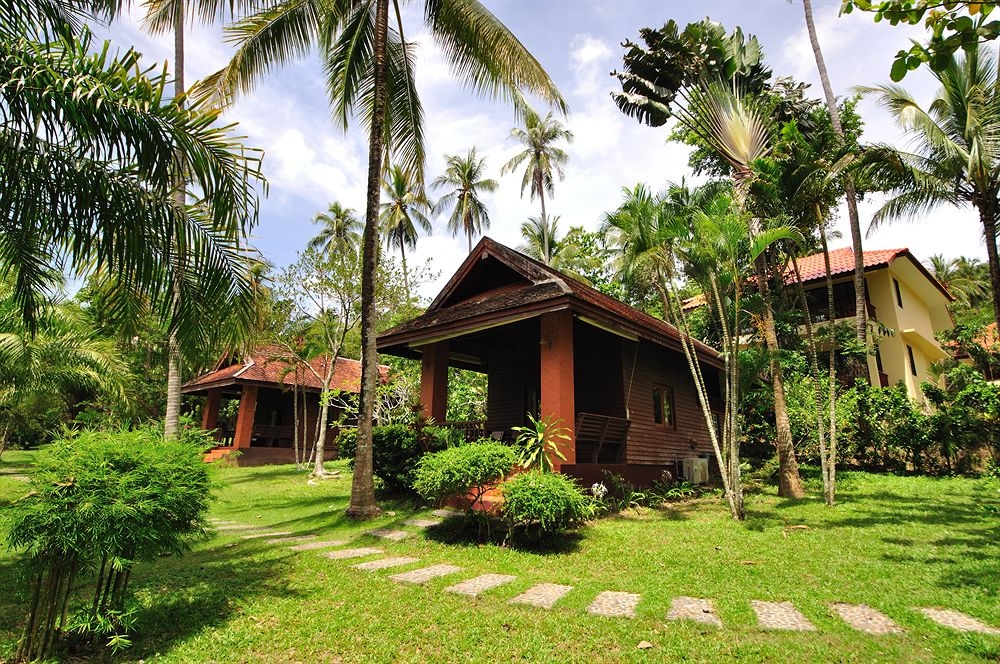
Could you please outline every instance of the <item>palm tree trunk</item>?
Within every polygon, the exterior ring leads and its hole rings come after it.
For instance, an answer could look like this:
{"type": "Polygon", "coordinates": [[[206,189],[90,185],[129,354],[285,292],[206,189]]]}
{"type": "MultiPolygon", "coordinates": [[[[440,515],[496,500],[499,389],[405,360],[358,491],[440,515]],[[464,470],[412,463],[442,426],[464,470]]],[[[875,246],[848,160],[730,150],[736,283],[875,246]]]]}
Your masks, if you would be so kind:
{"type": "MultiPolygon", "coordinates": [[[[826,504],[831,507],[835,504],[836,488],[836,442],[837,438],[836,405],[837,384],[836,375],[836,347],[831,328],[829,358],[828,391],[829,425],[828,433],[829,437],[828,458],[826,464],[824,480],[824,492],[826,504]]],[[[827,239],[825,228],[820,227],[820,237],[824,258],[828,311],[833,312],[835,305],[834,287],[827,239]]],[[[834,325],[832,317],[830,325],[834,325]]]]}
{"type": "MultiPolygon", "coordinates": [[[[867,344],[867,315],[864,278],[864,262],[861,230],[853,180],[850,175],[845,173],[843,178],[855,263],[854,277],[856,300],[856,312],[855,325],[857,337],[863,344],[867,344]]],[[[819,75],[832,125],[841,147],[844,143],[844,133],[836,101],[818,39],[814,23],[811,0],[803,0],[806,24],[819,75]]]]}
{"type": "Polygon", "coordinates": [[[362,244],[362,307],[361,318],[362,374],[357,431],[357,444],[351,496],[347,516],[368,520],[381,512],[375,502],[372,451],[372,428],[378,371],[375,338],[375,281],[378,257],[378,219],[387,88],[386,81],[387,47],[388,0],[376,0],[374,55],[374,89],[369,146],[366,215],[362,244]]]}
{"type": "Polygon", "coordinates": [[[409,304],[411,300],[411,293],[405,254],[405,243],[401,235],[399,241],[399,246],[401,254],[401,260],[407,304],[409,304]]]}
{"type": "Polygon", "coordinates": [[[996,234],[996,220],[992,209],[988,206],[981,206],[980,211],[980,218],[984,231],[984,236],[987,252],[995,320],[1000,327],[1000,257],[998,257],[996,234]]]}
{"type": "Polygon", "coordinates": [[[329,391],[329,382],[327,381],[320,396],[320,403],[318,435],[315,446],[315,451],[314,466],[311,475],[314,477],[325,477],[327,474],[324,464],[325,458],[325,446],[328,428],[329,402],[327,395],[329,391]]]}
{"type": "MultiPolygon", "coordinates": [[[[795,275],[798,294],[800,298],[804,317],[810,364],[810,376],[812,380],[817,433],[817,437],[823,482],[824,495],[828,495],[828,486],[826,436],[826,427],[823,392],[820,377],[817,342],[807,298],[797,258],[793,255],[792,262],[795,275]]],[[[822,225],[819,230],[822,234],[822,225]]],[[[820,224],[822,219],[818,219],[820,224]]]]}
{"type": "Polygon", "coordinates": [[[789,498],[803,498],[804,488],[799,474],[793,446],[781,365],[779,356],[780,350],[777,339],[773,307],[770,298],[766,264],[762,253],[755,262],[757,283],[764,305],[762,329],[768,354],[774,400],[774,407],[776,423],[776,445],[779,461],[779,496],[789,498]]]}
{"type": "MultiPolygon", "coordinates": [[[[164,419],[164,438],[173,439],[178,436],[181,399],[180,391],[182,382],[181,351],[175,328],[176,320],[174,320],[168,336],[167,347],[168,362],[166,403],[164,419]]],[[[175,3],[173,32],[174,36],[174,99],[180,99],[184,93],[184,3],[179,1],[175,3]]],[[[184,174],[179,159],[174,177],[174,203],[180,215],[185,205],[184,174]]],[[[179,312],[181,295],[181,282],[183,274],[183,257],[179,254],[177,258],[176,272],[172,291],[173,309],[175,316],[179,312]]]]}

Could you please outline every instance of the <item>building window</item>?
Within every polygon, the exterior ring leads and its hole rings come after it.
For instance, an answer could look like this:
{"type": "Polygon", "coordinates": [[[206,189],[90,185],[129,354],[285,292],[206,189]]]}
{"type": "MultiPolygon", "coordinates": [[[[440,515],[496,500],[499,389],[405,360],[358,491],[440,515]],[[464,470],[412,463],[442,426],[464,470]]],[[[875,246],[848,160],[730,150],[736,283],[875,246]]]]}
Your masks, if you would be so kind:
{"type": "Polygon", "coordinates": [[[893,282],[897,304],[899,308],[903,308],[900,285],[898,281],[893,277],[893,282]]]}
{"type": "Polygon", "coordinates": [[[654,423],[668,427],[675,427],[675,420],[673,393],[672,388],[660,386],[654,386],[652,391],[654,423]]]}
{"type": "Polygon", "coordinates": [[[915,359],[912,347],[907,344],[907,350],[910,369],[912,375],[917,377],[917,371],[915,359]]]}

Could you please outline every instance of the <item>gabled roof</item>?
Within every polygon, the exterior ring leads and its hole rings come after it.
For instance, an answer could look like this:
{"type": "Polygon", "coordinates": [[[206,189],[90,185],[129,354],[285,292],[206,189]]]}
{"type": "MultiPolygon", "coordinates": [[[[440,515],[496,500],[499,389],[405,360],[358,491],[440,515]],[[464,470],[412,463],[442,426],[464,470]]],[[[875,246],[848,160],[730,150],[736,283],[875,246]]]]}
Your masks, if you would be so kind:
{"type": "MultiPolygon", "coordinates": [[[[867,250],[863,252],[864,267],[865,273],[886,268],[894,261],[900,258],[907,258],[927,279],[937,289],[950,301],[955,299],[947,290],[912,254],[907,248],[894,248],[896,249],[867,250]]],[[[825,279],[826,273],[824,256],[821,252],[797,259],[803,285],[825,279]]],[[[835,279],[854,272],[854,255],[853,248],[848,247],[829,251],[831,276],[835,279]]],[[[701,306],[705,303],[704,297],[699,295],[684,301],[684,309],[687,310],[701,306]]],[[[785,284],[795,284],[796,278],[794,268],[790,263],[785,272],[785,284]]]]}
{"type": "MultiPolygon", "coordinates": [[[[200,392],[212,388],[236,384],[254,384],[272,386],[278,388],[289,388],[297,382],[300,387],[312,391],[321,391],[322,383],[313,372],[301,366],[297,372],[292,369],[292,353],[280,346],[265,346],[256,349],[246,355],[241,362],[225,357],[220,360],[215,370],[191,380],[181,388],[184,393],[200,392]]],[[[331,389],[356,393],[360,391],[361,363],[357,360],[339,357],[335,364],[331,389]]],[[[309,364],[321,376],[325,375],[329,365],[329,359],[323,355],[312,360],[309,364]]],[[[389,367],[379,366],[380,377],[385,380],[389,367]]]]}
{"type": "MultiPolygon", "coordinates": [[[[484,237],[478,244],[422,315],[382,333],[377,340],[380,349],[405,347],[408,343],[456,335],[484,327],[519,320],[546,312],[569,308],[578,314],[599,322],[601,326],[634,337],[639,337],[680,351],[680,334],[674,326],[631,307],[524,254],[484,237]]],[[[706,345],[696,342],[704,360],[719,364],[719,353],[706,345]]]]}

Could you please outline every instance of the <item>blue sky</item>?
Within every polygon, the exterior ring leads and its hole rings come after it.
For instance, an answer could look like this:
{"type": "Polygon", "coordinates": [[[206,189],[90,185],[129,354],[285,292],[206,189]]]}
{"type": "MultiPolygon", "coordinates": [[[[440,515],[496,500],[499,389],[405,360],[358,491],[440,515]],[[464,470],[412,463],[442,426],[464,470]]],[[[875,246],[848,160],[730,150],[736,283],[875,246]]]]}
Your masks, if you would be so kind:
{"type": "MultiPolygon", "coordinates": [[[[643,180],[656,188],[689,175],[686,147],[666,142],[667,129],[645,127],[620,113],[609,98],[616,82],[608,73],[620,66],[623,39],[637,39],[640,27],[658,27],[671,18],[683,24],[710,16],[730,30],[738,25],[760,40],[773,71],[813,84],[812,96],[822,97],[799,0],[723,0],[709,3],[674,0],[485,0],[484,4],[502,20],[548,70],[571,107],[566,123],[577,139],[566,148],[570,158],[565,181],[557,183],[555,199],[547,203],[549,214],[561,216],[560,229],[576,224],[595,230],[602,213],[618,206],[622,188],[643,180]]],[[[271,184],[252,243],[277,265],[289,264],[317,229],[310,219],[334,200],[363,211],[366,162],[365,132],[353,128],[345,135],[331,122],[320,69],[314,56],[277,71],[252,94],[240,100],[227,115],[239,124],[247,144],[265,150],[264,171],[271,184]]],[[[454,81],[436,46],[420,25],[422,2],[404,3],[408,38],[419,43],[417,78],[425,112],[429,180],[441,173],[445,154],[463,154],[474,145],[487,160],[488,175],[500,179],[500,191],[487,199],[492,224],[488,234],[502,243],[518,246],[520,223],[539,212],[538,204],[520,196],[520,174],[500,177],[500,168],[519,148],[508,135],[516,120],[508,106],[481,100],[454,81]]],[[[838,17],[840,0],[813,0],[817,26],[836,94],[850,94],[853,86],[886,84],[893,54],[924,34],[919,28],[875,24],[869,14],[838,17]]],[[[935,253],[986,257],[976,217],[968,210],[943,208],[922,220],[885,227],[867,238],[866,249],[908,247],[922,260],[935,253]]],[[[424,285],[422,292],[431,298],[467,254],[465,238],[451,238],[443,218],[434,219],[434,234],[419,240],[415,260],[429,260],[440,281],[424,285]]],[[[231,52],[217,27],[191,27],[187,33],[186,80],[192,81],[220,68],[231,52]]],[[[133,7],[132,14],[112,24],[108,33],[118,46],[135,45],[151,63],[169,61],[173,52],[170,37],[145,35],[139,27],[140,7],[133,7]]],[[[889,117],[868,101],[860,107],[866,123],[866,141],[906,144],[889,117]]],[[[903,82],[920,101],[930,101],[936,86],[924,72],[913,72],[903,82]]],[[[875,198],[861,205],[863,228],[880,202],[875,198]]],[[[845,237],[831,244],[835,247],[850,243],[844,214],[837,225],[845,237]]]]}

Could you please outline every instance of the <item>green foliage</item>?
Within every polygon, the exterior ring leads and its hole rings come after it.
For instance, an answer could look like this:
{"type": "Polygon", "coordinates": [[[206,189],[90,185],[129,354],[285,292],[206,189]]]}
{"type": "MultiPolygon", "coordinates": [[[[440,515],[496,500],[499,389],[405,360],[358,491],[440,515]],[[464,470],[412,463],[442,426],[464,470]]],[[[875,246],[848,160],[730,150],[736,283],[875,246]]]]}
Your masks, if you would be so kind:
{"type": "Polygon", "coordinates": [[[875,22],[887,21],[894,26],[899,24],[918,25],[922,23],[931,34],[929,42],[925,44],[915,43],[909,50],[900,50],[896,55],[890,70],[890,77],[895,82],[901,81],[907,73],[926,63],[935,71],[940,71],[947,67],[950,57],[960,50],[968,50],[982,42],[994,40],[1000,35],[1000,21],[986,20],[998,3],[992,2],[921,0],[842,0],[841,13],[849,14],[855,9],[874,13],[875,22]]]}
{"type": "Polygon", "coordinates": [[[521,446],[518,452],[518,460],[523,469],[536,469],[544,473],[553,472],[553,456],[565,462],[566,458],[559,448],[559,444],[570,439],[568,430],[560,425],[562,420],[553,420],[552,416],[536,419],[530,412],[527,415],[531,425],[511,428],[518,432],[517,443],[521,446]]]}
{"type": "Polygon", "coordinates": [[[501,489],[504,500],[501,514],[513,535],[514,530],[535,527],[540,536],[547,536],[578,525],[587,519],[590,499],[582,493],[574,478],[560,473],[545,473],[532,471],[516,475],[503,483],[501,489]]]}
{"type": "Polygon", "coordinates": [[[448,389],[448,401],[446,419],[450,421],[486,421],[486,416],[488,379],[487,374],[478,372],[453,368],[449,368],[448,389]]]}
{"type": "MultiPolygon", "coordinates": [[[[424,427],[419,430],[409,425],[398,424],[373,427],[373,473],[381,479],[386,487],[392,492],[405,493],[411,491],[415,478],[415,470],[420,459],[429,452],[436,452],[446,448],[448,440],[446,430],[433,427],[424,427]]],[[[352,469],[356,455],[357,429],[342,429],[337,441],[338,455],[342,458],[349,458],[352,469]]]]}
{"type": "Polygon", "coordinates": [[[605,480],[599,485],[606,490],[601,490],[596,487],[592,487],[592,492],[604,505],[609,512],[616,513],[628,509],[639,507],[645,504],[647,500],[647,494],[637,490],[635,486],[623,477],[605,470],[603,473],[605,480]]]}
{"type": "Polygon", "coordinates": [[[910,463],[918,471],[922,466],[922,456],[929,446],[927,418],[910,399],[904,385],[900,383],[893,387],[885,388],[858,386],[858,431],[852,455],[863,467],[894,471],[905,471],[910,463]]]}
{"type": "Polygon", "coordinates": [[[963,471],[977,470],[984,460],[979,456],[985,451],[987,456],[996,457],[1000,451],[1000,386],[986,381],[977,369],[968,365],[958,364],[944,374],[946,389],[926,382],[920,385],[924,395],[935,408],[933,413],[928,417],[929,439],[938,445],[938,450],[948,471],[963,471]]]}
{"type": "Polygon", "coordinates": [[[506,445],[485,440],[428,454],[418,462],[414,476],[413,489],[424,498],[439,502],[452,497],[465,501],[467,509],[471,511],[473,506],[490,487],[502,479],[513,469],[517,462],[514,450],[506,445]]]}
{"type": "Polygon", "coordinates": [[[118,648],[126,643],[124,636],[131,616],[125,608],[132,565],[168,554],[180,554],[207,532],[205,518],[212,487],[208,466],[202,462],[201,448],[188,442],[164,442],[159,429],[113,432],[85,431],[58,441],[38,459],[29,494],[13,503],[5,516],[8,545],[25,550],[31,561],[33,598],[19,654],[26,659],[46,657],[56,635],[75,629],[92,648],[102,646],[101,639],[118,648]],[[96,569],[98,574],[87,587],[91,597],[84,603],[75,603],[74,583],[96,569]],[[79,612],[71,621],[66,617],[71,609],[79,612]]]}

